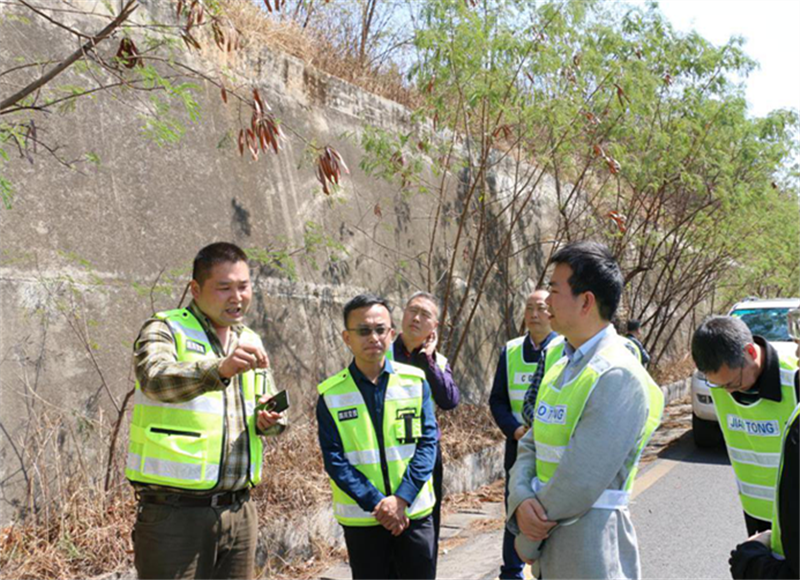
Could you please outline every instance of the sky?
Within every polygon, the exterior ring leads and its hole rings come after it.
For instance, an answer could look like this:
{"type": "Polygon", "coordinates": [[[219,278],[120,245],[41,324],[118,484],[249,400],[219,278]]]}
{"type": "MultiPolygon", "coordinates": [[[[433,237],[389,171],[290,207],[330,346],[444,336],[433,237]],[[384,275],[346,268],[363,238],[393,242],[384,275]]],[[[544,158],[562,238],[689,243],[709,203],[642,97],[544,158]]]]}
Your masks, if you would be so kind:
{"type": "MultiPolygon", "coordinates": [[[[778,108],[792,108],[800,112],[800,0],[661,0],[658,7],[676,29],[686,32],[694,30],[713,44],[720,45],[737,35],[745,38],[744,52],[760,63],[760,68],[752,72],[746,80],[746,96],[751,116],[761,117],[778,108]]],[[[639,2],[633,4],[644,4],[643,0],[639,2]]]]}

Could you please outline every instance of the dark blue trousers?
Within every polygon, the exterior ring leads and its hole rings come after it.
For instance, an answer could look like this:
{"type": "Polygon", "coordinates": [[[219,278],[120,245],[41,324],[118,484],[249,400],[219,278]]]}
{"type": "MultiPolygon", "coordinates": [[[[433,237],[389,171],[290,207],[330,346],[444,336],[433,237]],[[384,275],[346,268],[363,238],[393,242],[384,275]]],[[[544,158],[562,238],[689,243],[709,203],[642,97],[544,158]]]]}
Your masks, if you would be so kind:
{"type": "MultiPolygon", "coordinates": [[[[523,579],[523,571],[525,564],[518,556],[514,547],[514,542],[515,536],[505,528],[503,538],[503,546],[502,550],[503,560],[503,564],[501,565],[499,579],[519,580],[523,579]]],[[[509,438],[506,442],[505,458],[504,463],[506,480],[505,481],[505,496],[506,514],[508,507],[508,486],[509,472],[516,460],[517,450],[517,441],[509,438]]]]}

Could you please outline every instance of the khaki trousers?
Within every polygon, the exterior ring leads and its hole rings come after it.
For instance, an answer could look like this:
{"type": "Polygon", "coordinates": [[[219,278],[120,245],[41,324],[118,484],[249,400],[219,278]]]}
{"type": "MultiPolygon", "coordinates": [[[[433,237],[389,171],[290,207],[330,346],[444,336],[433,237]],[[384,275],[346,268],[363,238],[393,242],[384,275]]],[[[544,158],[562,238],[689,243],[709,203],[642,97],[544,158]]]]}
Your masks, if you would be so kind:
{"type": "Polygon", "coordinates": [[[221,578],[253,578],[255,573],[255,555],[257,540],[257,515],[254,502],[248,499],[241,503],[223,507],[193,507],[140,503],[133,531],[135,565],[140,579],[173,578],[221,578]]]}

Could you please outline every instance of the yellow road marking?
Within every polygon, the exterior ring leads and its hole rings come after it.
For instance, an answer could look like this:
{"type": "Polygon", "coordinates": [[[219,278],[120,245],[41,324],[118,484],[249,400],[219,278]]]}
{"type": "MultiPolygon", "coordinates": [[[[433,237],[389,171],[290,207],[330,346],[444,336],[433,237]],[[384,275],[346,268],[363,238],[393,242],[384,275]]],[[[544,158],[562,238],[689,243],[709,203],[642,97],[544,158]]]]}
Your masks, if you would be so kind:
{"type": "MultiPolygon", "coordinates": [[[[686,448],[670,459],[661,458],[656,460],[657,464],[651,468],[644,474],[636,479],[634,491],[631,496],[631,501],[645,491],[659,480],[666,475],[694,451],[694,447],[690,446],[686,446],[686,448]]],[[[526,565],[524,569],[524,580],[535,580],[530,566],[526,565]]]]}
{"type": "Polygon", "coordinates": [[[686,448],[670,459],[657,459],[658,464],[653,467],[635,481],[634,490],[631,496],[631,501],[645,491],[668,473],[678,465],[689,455],[694,451],[694,446],[686,446],[686,448]]]}

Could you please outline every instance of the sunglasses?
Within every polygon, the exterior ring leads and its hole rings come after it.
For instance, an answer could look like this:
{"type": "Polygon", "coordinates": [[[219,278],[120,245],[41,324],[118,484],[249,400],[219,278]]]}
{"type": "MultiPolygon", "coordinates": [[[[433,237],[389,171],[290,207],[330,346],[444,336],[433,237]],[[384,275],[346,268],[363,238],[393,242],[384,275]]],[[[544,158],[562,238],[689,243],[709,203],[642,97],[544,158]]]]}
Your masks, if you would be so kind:
{"type": "Polygon", "coordinates": [[[351,328],[345,329],[349,332],[354,332],[359,336],[365,338],[371,336],[373,333],[377,335],[378,338],[384,338],[391,329],[391,327],[380,325],[373,327],[363,326],[355,328],[351,328]]]}

